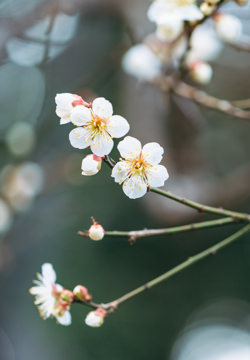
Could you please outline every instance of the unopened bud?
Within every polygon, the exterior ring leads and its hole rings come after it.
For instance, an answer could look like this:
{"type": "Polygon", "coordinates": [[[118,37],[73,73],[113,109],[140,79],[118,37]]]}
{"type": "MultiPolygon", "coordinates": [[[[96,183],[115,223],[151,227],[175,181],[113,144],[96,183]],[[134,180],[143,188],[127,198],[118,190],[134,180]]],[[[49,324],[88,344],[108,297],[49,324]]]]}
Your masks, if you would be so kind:
{"type": "Polygon", "coordinates": [[[73,302],[74,298],[74,295],[72,291],[65,289],[63,289],[60,295],[60,300],[64,302],[65,304],[69,305],[73,302]]]}
{"type": "Polygon", "coordinates": [[[73,292],[74,296],[79,300],[82,301],[91,301],[92,297],[93,296],[88,293],[88,289],[85,287],[81,285],[78,285],[74,288],[73,292]]]}
{"type": "Polygon", "coordinates": [[[105,310],[101,308],[98,308],[94,311],[89,312],[85,319],[85,323],[89,326],[94,327],[99,327],[104,323],[104,319],[107,314],[106,310],[105,310]]]}
{"type": "Polygon", "coordinates": [[[214,16],[214,21],[215,29],[218,35],[223,41],[228,42],[232,42],[236,40],[241,36],[242,32],[242,24],[240,20],[236,17],[228,14],[226,14],[219,13],[214,16]]]}
{"type": "Polygon", "coordinates": [[[90,239],[95,240],[95,241],[102,240],[104,236],[105,232],[105,231],[101,225],[96,222],[94,222],[94,223],[90,228],[88,231],[88,232],[90,239]]]}
{"type": "Polygon", "coordinates": [[[195,61],[197,62],[192,63],[189,68],[189,73],[193,80],[201,84],[206,84],[210,82],[212,78],[213,72],[212,67],[208,64],[204,62],[200,61],[195,61]]]}
{"type": "Polygon", "coordinates": [[[216,3],[210,2],[204,2],[200,5],[200,9],[204,16],[208,16],[212,15],[212,14],[214,11],[216,7],[217,1],[216,3]]]}
{"type": "Polygon", "coordinates": [[[82,165],[81,167],[82,171],[82,175],[89,176],[91,176],[97,174],[101,168],[102,162],[102,158],[94,154],[88,154],[82,161],[82,165]]]}

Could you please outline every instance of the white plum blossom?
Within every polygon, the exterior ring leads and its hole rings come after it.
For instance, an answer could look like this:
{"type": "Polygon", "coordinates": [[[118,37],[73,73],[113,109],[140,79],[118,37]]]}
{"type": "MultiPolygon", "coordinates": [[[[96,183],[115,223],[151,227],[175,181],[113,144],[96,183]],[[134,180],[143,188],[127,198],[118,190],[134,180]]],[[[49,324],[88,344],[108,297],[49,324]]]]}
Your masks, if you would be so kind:
{"type": "Polygon", "coordinates": [[[94,223],[90,228],[88,231],[88,232],[90,239],[97,241],[102,240],[105,234],[105,230],[103,228],[99,223],[95,222],[94,223]]]}
{"type": "Polygon", "coordinates": [[[71,122],[71,114],[74,107],[81,104],[82,105],[85,103],[81,97],[77,95],[69,93],[60,93],[62,94],[57,94],[55,98],[56,106],[56,113],[59,118],[60,116],[60,124],[62,125],[71,122]]]}
{"type": "Polygon", "coordinates": [[[157,27],[156,31],[156,35],[161,41],[165,41],[168,42],[173,40],[180,36],[183,31],[184,26],[182,20],[169,19],[159,18],[159,19],[156,23],[157,27]]]}
{"type": "Polygon", "coordinates": [[[102,160],[102,158],[94,154],[90,154],[86,156],[82,161],[81,170],[82,168],[82,175],[89,176],[91,176],[97,174],[101,168],[102,160]]]}
{"type": "Polygon", "coordinates": [[[147,144],[142,148],[140,141],[132,137],[128,136],[118,144],[118,149],[124,160],[122,159],[115,165],[112,171],[112,176],[116,182],[120,184],[123,183],[123,191],[129,198],[134,199],[144,196],[148,187],[159,187],[164,185],[164,183],[169,177],[167,170],[163,165],[159,165],[164,151],[162,147],[157,143],[153,142],[147,144]]]}
{"type": "Polygon", "coordinates": [[[93,327],[100,327],[104,322],[104,318],[106,315],[106,311],[102,309],[98,308],[94,311],[89,312],[85,319],[86,326],[87,325],[93,327]]]}
{"type": "Polygon", "coordinates": [[[71,113],[71,121],[77,127],[70,132],[69,137],[71,145],[76,148],[80,149],[84,149],[90,146],[92,152],[96,155],[101,157],[109,154],[114,146],[113,137],[119,138],[125,135],[129,130],[129,125],[126,119],[118,115],[113,115],[113,108],[111,103],[103,97],[99,97],[94,100],[91,107],[88,107],[81,105],[76,106],[71,113]]]}
{"type": "Polygon", "coordinates": [[[214,16],[214,21],[215,29],[217,33],[222,40],[226,42],[231,42],[235,41],[241,37],[242,33],[242,24],[240,20],[236,17],[232,15],[220,13],[219,13],[214,16]]]}
{"type": "Polygon", "coordinates": [[[192,21],[199,20],[203,18],[203,14],[202,13],[196,4],[195,0],[155,0],[150,6],[147,13],[149,20],[157,22],[162,18],[166,19],[186,21],[192,21]]]}
{"type": "Polygon", "coordinates": [[[159,58],[151,51],[147,45],[143,44],[139,44],[131,47],[124,55],[122,61],[122,66],[124,71],[129,74],[137,78],[142,81],[148,81],[152,80],[159,75],[160,75],[161,71],[162,64],[159,58]]]}
{"type": "Polygon", "coordinates": [[[192,64],[191,65],[189,69],[189,73],[193,80],[201,84],[207,84],[211,81],[213,74],[213,70],[211,66],[209,64],[202,61],[197,61],[192,64]]]}
{"type": "Polygon", "coordinates": [[[54,316],[60,324],[66,326],[71,324],[71,315],[69,311],[69,304],[61,300],[60,296],[63,290],[64,290],[62,286],[56,283],[56,274],[53,267],[50,263],[44,263],[42,266],[42,274],[39,273],[37,274],[38,280],[34,280],[35,286],[30,289],[30,293],[35,296],[35,303],[38,307],[41,316],[45,319],[49,318],[50,316],[54,316]]]}
{"type": "Polygon", "coordinates": [[[197,27],[192,34],[190,42],[191,49],[188,53],[187,58],[187,63],[190,64],[198,60],[206,61],[210,61],[215,59],[218,55],[222,49],[222,45],[216,35],[215,31],[211,28],[205,24],[197,27]]]}

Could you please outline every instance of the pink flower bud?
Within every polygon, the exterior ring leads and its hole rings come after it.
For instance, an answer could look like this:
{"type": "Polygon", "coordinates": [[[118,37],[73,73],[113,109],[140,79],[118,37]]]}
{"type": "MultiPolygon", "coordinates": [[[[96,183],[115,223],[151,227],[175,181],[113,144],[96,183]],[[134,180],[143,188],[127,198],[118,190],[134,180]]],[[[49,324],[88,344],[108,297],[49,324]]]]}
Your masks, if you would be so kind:
{"type": "Polygon", "coordinates": [[[88,107],[89,107],[89,103],[85,102],[82,98],[81,96],[74,94],[73,97],[74,95],[75,99],[72,103],[73,108],[74,107],[78,105],[82,105],[88,107]]]}
{"type": "Polygon", "coordinates": [[[60,295],[60,301],[64,302],[68,307],[71,303],[72,303],[74,299],[74,295],[72,291],[65,289],[63,289],[60,295]]]}
{"type": "Polygon", "coordinates": [[[105,232],[104,228],[99,224],[99,223],[95,222],[94,223],[90,228],[88,231],[88,232],[90,239],[97,241],[102,240],[104,236],[105,232]]]}
{"type": "Polygon", "coordinates": [[[202,61],[196,61],[189,65],[189,73],[193,80],[201,84],[207,84],[211,81],[213,73],[212,67],[208,64],[202,61]]]}
{"type": "Polygon", "coordinates": [[[85,287],[81,285],[78,285],[74,288],[73,293],[74,295],[78,300],[83,301],[91,301],[92,297],[92,295],[88,293],[88,289],[85,287]]]}

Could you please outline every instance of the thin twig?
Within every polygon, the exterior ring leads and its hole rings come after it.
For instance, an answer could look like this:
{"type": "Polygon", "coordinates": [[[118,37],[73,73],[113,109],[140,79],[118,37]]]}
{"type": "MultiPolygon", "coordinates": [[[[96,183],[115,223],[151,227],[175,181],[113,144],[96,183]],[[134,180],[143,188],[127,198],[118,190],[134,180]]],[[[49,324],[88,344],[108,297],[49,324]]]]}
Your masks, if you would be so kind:
{"type": "Polygon", "coordinates": [[[218,207],[214,207],[201,204],[171,193],[171,192],[162,190],[157,188],[151,188],[151,191],[158,194],[171,199],[182,204],[195,209],[199,211],[199,212],[203,212],[210,213],[223,216],[233,217],[234,219],[238,219],[242,221],[249,222],[250,222],[250,215],[244,213],[236,212],[218,207]]]}
{"type": "MultiPolygon", "coordinates": [[[[231,223],[238,223],[238,220],[235,220],[235,218],[226,217],[221,219],[214,220],[189,224],[178,226],[165,228],[155,229],[148,229],[129,231],[105,231],[105,236],[118,237],[127,237],[130,243],[134,244],[137,239],[146,237],[164,235],[195,230],[206,228],[221,226],[231,223]]],[[[85,237],[89,237],[88,232],[78,231],[78,235],[85,237]]]]}

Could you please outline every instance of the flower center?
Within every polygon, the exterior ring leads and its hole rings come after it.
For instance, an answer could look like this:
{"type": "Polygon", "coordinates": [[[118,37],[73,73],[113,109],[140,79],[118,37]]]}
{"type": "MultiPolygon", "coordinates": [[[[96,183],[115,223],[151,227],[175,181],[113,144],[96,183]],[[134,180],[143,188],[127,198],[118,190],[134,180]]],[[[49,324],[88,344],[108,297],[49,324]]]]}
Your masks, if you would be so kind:
{"type": "Polygon", "coordinates": [[[136,158],[131,161],[131,173],[134,174],[141,174],[145,172],[146,168],[150,165],[143,157],[141,153],[140,154],[137,158],[136,158]]]}

